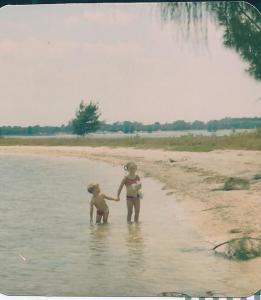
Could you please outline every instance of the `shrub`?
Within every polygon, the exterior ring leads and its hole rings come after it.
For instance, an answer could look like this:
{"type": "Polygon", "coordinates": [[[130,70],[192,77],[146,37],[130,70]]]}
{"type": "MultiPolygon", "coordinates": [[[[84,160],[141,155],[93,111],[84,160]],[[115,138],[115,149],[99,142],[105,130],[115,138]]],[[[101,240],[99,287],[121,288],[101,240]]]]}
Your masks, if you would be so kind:
{"type": "Polygon", "coordinates": [[[234,190],[242,190],[249,189],[250,184],[249,180],[241,178],[233,177],[228,177],[230,178],[226,179],[224,185],[223,190],[227,191],[234,190]]]}

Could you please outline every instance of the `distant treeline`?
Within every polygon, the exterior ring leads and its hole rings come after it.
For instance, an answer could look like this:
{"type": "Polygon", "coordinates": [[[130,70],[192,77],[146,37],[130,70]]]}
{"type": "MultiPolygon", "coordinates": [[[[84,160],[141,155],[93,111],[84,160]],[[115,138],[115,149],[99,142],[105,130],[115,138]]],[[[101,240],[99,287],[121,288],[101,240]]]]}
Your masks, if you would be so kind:
{"type": "Polygon", "coordinates": [[[130,133],[142,131],[148,132],[161,131],[172,131],[195,130],[207,130],[211,132],[214,132],[221,129],[250,129],[259,127],[261,124],[261,118],[256,117],[254,118],[226,118],[219,120],[213,120],[206,122],[201,121],[187,122],[183,120],[173,121],[175,122],[161,124],[158,122],[151,124],[145,125],[141,123],[137,122],[131,122],[127,121],[123,122],[116,122],[112,124],[101,124],[100,130],[104,131],[115,132],[121,131],[125,133],[130,133]]]}
{"type": "Polygon", "coordinates": [[[71,126],[65,126],[63,125],[59,127],[60,126],[41,126],[37,125],[35,126],[22,127],[18,126],[4,126],[0,127],[0,136],[7,136],[11,135],[24,136],[33,136],[46,135],[65,134],[70,134],[72,131],[70,127],[71,126]]]}
{"type": "MultiPolygon", "coordinates": [[[[261,117],[255,117],[253,118],[226,118],[219,120],[212,120],[205,123],[201,121],[188,122],[181,120],[175,121],[171,123],[166,123],[162,124],[158,122],[151,124],[145,125],[139,122],[132,122],[128,121],[120,122],[116,122],[112,124],[101,122],[99,129],[99,131],[110,132],[121,132],[126,133],[143,132],[166,131],[200,130],[207,130],[213,132],[223,129],[250,129],[259,128],[261,125],[261,117]]],[[[26,135],[30,136],[35,135],[43,135],[66,134],[72,134],[72,129],[70,125],[54,126],[30,126],[26,127],[14,126],[6,126],[0,127],[0,135],[26,135]]]]}

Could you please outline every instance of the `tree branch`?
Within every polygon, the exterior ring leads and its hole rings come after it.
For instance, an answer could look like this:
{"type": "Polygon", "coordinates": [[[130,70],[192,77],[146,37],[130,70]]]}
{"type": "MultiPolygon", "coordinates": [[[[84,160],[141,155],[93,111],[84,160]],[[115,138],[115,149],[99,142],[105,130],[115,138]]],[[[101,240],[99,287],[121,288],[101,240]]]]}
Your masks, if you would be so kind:
{"type": "Polygon", "coordinates": [[[255,27],[256,25],[256,27],[261,33],[261,26],[258,25],[260,24],[257,24],[255,20],[254,20],[246,13],[245,12],[239,5],[239,7],[241,12],[255,27]]]}

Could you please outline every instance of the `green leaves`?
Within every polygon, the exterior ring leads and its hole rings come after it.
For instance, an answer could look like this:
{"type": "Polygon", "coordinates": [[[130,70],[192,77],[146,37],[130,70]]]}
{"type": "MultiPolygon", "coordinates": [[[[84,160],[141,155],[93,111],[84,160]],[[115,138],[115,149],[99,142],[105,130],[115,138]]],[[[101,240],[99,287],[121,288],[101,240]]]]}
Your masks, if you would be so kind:
{"type": "Polygon", "coordinates": [[[238,54],[243,61],[247,63],[246,72],[253,78],[259,82],[261,79],[261,61],[260,57],[261,53],[261,16],[257,9],[256,9],[247,2],[237,1],[228,2],[226,1],[211,1],[209,2],[190,2],[186,3],[180,2],[165,2],[160,4],[160,11],[163,22],[174,22],[178,24],[177,28],[180,30],[181,36],[185,37],[186,41],[194,39],[196,43],[197,47],[201,45],[207,41],[208,27],[208,20],[214,20],[217,25],[223,28],[223,43],[225,47],[232,49],[238,54]]]}
{"type": "Polygon", "coordinates": [[[76,134],[83,136],[86,134],[97,131],[101,123],[99,120],[101,113],[99,112],[99,108],[97,103],[93,103],[92,100],[89,104],[85,104],[82,100],[77,111],[76,112],[76,118],[72,120],[72,125],[73,133],[76,134]]]}

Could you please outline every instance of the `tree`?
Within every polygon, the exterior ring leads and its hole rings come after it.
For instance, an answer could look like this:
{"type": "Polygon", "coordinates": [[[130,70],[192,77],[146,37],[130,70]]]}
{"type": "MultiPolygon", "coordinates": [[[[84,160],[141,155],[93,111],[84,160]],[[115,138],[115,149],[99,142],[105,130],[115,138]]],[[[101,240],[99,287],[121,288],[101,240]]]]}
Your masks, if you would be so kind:
{"type": "Polygon", "coordinates": [[[76,115],[75,119],[73,119],[71,123],[72,129],[74,134],[77,134],[83,136],[86,134],[97,131],[101,123],[99,120],[100,115],[99,108],[97,103],[90,102],[89,104],[85,104],[82,100],[81,102],[77,111],[76,110],[76,115]]]}
{"type": "Polygon", "coordinates": [[[126,133],[133,133],[135,131],[133,123],[129,121],[124,121],[123,124],[123,132],[126,133]]]}
{"type": "Polygon", "coordinates": [[[218,122],[217,120],[212,120],[208,122],[207,123],[207,130],[210,132],[215,132],[219,129],[218,122]]]}
{"type": "Polygon", "coordinates": [[[189,126],[189,124],[183,120],[178,120],[174,122],[173,121],[172,128],[174,130],[186,130],[190,129],[189,126]]]}
{"type": "Polygon", "coordinates": [[[218,3],[213,4],[212,7],[216,14],[216,17],[220,26],[224,27],[223,42],[225,47],[232,49],[238,53],[242,60],[246,62],[248,66],[246,71],[249,75],[257,80],[261,81],[261,60],[260,56],[261,52],[261,22],[260,13],[254,8],[246,2],[234,2],[226,3],[222,5],[218,3]]]}
{"type": "Polygon", "coordinates": [[[205,129],[206,127],[205,123],[201,121],[196,120],[196,121],[193,122],[191,126],[191,129],[198,130],[205,129]]]}
{"type": "Polygon", "coordinates": [[[250,76],[258,81],[261,81],[261,61],[260,57],[261,49],[261,20],[259,11],[249,4],[249,3],[241,1],[211,1],[207,2],[190,2],[186,3],[180,2],[166,2],[160,3],[161,18],[165,23],[170,21],[177,22],[180,26],[176,27],[181,31],[181,36],[184,36],[187,40],[195,38],[194,46],[200,46],[207,42],[208,26],[208,19],[214,20],[217,25],[223,28],[223,43],[225,47],[232,49],[236,52],[247,65],[246,71],[250,76]]]}

